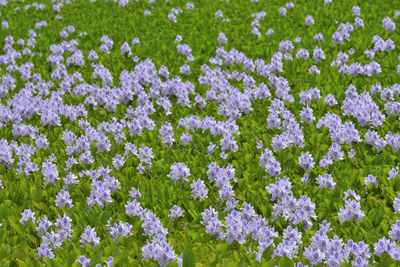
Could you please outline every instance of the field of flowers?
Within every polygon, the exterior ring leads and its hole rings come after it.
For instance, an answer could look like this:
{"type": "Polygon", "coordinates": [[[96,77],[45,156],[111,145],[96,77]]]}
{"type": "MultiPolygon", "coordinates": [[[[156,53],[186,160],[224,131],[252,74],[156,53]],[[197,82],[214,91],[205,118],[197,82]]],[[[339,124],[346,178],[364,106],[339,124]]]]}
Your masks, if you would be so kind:
{"type": "Polygon", "coordinates": [[[41,2],[0,0],[0,266],[348,266],[398,266],[400,262],[400,124],[400,1],[388,0],[264,0],[114,0],[56,0],[41,2]]]}

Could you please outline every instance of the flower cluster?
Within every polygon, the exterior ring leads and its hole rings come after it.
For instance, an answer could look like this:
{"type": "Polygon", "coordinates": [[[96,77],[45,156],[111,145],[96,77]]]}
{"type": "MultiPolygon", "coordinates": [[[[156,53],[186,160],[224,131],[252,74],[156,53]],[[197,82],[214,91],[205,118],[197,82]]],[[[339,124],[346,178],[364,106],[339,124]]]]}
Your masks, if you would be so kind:
{"type": "Polygon", "coordinates": [[[343,199],[345,202],[345,208],[340,208],[338,215],[341,222],[342,223],[343,223],[353,218],[358,222],[362,222],[362,217],[366,215],[364,213],[361,209],[361,207],[360,203],[361,197],[354,192],[354,191],[350,189],[344,193],[344,195],[343,199]],[[352,196],[354,199],[349,198],[352,196]]]}

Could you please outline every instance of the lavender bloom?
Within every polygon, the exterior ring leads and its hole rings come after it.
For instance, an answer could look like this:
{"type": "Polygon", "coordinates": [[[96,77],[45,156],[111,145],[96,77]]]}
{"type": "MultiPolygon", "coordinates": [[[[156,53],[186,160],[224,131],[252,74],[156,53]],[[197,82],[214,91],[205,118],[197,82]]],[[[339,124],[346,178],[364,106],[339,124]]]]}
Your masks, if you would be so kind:
{"type": "Polygon", "coordinates": [[[316,73],[316,74],[320,74],[320,71],[317,66],[314,65],[309,68],[309,72],[307,73],[311,74],[316,73]]]}
{"type": "Polygon", "coordinates": [[[213,152],[214,154],[214,148],[217,146],[213,143],[211,141],[207,148],[207,155],[210,156],[213,152]]]}
{"type": "Polygon", "coordinates": [[[64,190],[68,191],[71,184],[79,184],[79,180],[77,180],[77,176],[73,173],[70,173],[64,178],[64,182],[65,184],[63,188],[64,190]]]}
{"type": "Polygon", "coordinates": [[[135,188],[132,187],[131,192],[130,190],[129,194],[135,201],[136,199],[141,197],[141,195],[140,191],[135,189],[135,188]]]}
{"type": "Polygon", "coordinates": [[[374,184],[376,188],[378,188],[378,184],[376,180],[376,177],[370,174],[370,176],[369,174],[366,178],[365,176],[365,189],[367,192],[367,186],[372,183],[374,184]]]}
{"type": "Polygon", "coordinates": [[[308,59],[309,57],[309,53],[307,49],[301,48],[300,48],[296,54],[296,58],[300,58],[304,60],[308,59]]]}
{"type": "Polygon", "coordinates": [[[123,156],[116,154],[114,158],[113,159],[112,163],[115,169],[119,170],[125,163],[125,161],[124,156],[123,156]]]}
{"type": "Polygon", "coordinates": [[[123,223],[119,220],[119,222],[117,225],[115,222],[113,226],[112,226],[108,224],[107,227],[107,229],[108,231],[115,243],[119,244],[119,236],[122,236],[127,237],[132,236],[131,229],[132,231],[133,226],[128,223],[129,222],[123,223]]]}
{"type": "Polygon", "coordinates": [[[162,143],[165,145],[172,146],[172,145],[175,141],[174,136],[174,132],[171,123],[167,121],[164,125],[162,125],[159,131],[160,137],[161,140],[162,138],[162,143]]]}
{"type": "Polygon", "coordinates": [[[397,166],[396,168],[392,168],[388,173],[388,178],[386,179],[390,180],[397,177],[399,175],[398,168],[397,166]]]}
{"type": "Polygon", "coordinates": [[[332,147],[330,147],[327,155],[334,161],[343,160],[344,158],[344,153],[341,149],[340,145],[336,143],[335,143],[330,146],[332,147]]]}
{"type": "Polygon", "coordinates": [[[199,178],[196,182],[194,179],[192,183],[190,186],[192,190],[191,192],[191,196],[196,199],[197,198],[201,199],[200,200],[200,201],[208,197],[208,189],[206,189],[206,187],[204,183],[204,181],[199,178]]]}
{"type": "Polygon", "coordinates": [[[265,35],[268,35],[266,36],[273,34],[274,32],[275,31],[271,28],[270,28],[266,31],[265,35]]]}
{"type": "Polygon", "coordinates": [[[354,6],[352,7],[353,15],[353,16],[357,17],[360,16],[360,12],[361,10],[359,6],[354,6]]]}
{"type": "Polygon", "coordinates": [[[395,198],[393,202],[393,206],[395,211],[395,214],[400,214],[400,193],[399,193],[396,198],[395,198]]]}
{"type": "Polygon", "coordinates": [[[362,222],[362,217],[365,215],[363,211],[361,211],[360,201],[361,197],[356,194],[353,190],[349,189],[349,190],[345,192],[345,195],[343,199],[344,200],[346,204],[345,208],[340,208],[338,215],[341,222],[342,223],[353,218],[358,222],[362,222]],[[350,199],[350,195],[354,197],[354,199],[350,199]]]}
{"type": "Polygon", "coordinates": [[[398,134],[393,134],[389,131],[386,135],[386,143],[391,146],[392,149],[394,153],[397,153],[400,147],[400,135],[398,134]]]}
{"type": "Polygon", "coordinates": [[[147,241],[147,244],[143,247],[142,248],[142,252],[144,259],[152,259],[156,260],[160,267],[161,266],[167,266],[169,262],[175,261],[177,260],[177,256],[176,256],[173,248],[170,244],[160,240],[158,243],[156,240],[153,240],[152,244],[147,241]]]}
{"type": "Polygon", "coordinates": [[[294,47],[291,41],[289,40],[285,40],[287,41],[281,41],[279,45],[279,51],[282,52],[291,51],[295,48],[294,47]]]}
{"type": "Polygon", "coordinates": [[[170,214],[167,216],[172,219],[183,217],[183,214],[184,212],[179,206],[175,205],[174,204],[173,208],[170,209],[170,214]]]}
{"type": "Polygon", "coordinates": [[[307,26],[315,24],[315,22],[312,16],[311,15],[307,15],[305,19],[305,25],[307,26]]]}
{"type": "Polygon", "coordinates": [[[187,2],[186,7],[187,10],[193,10],[194,9],[194,5],[193,2],[187,2]]]}
{"type": "Polygon", "coordinates": [[[42,219],[38,219],[38,222],[37,220],[38,225],[36,227],[36,231],[38,232],[38,236],[41,237],[43,236],[43,232],[46,233],[47,231],[53,224],[52,222],[48,220],[47,216],[43,216],[43,218],[42,219]]]}
{"type": "Polygon", "coordinates": [[[36,145],[39,150],[41,149],[46,150],[48,148],[49,144],[49,143],[46,136],[42,134],[38,136],[35,141],[36,145]]]}
{"type": "Polygon", "coordinates": [[[362,28],[363,28],[365,27],[364,22],[360,17],[356,17],[355,20],[355,24],[354,22],[355,28],[356,29],[361,27],[362,28]]]}
{"type": "Polygon", "coordinates": [[[314,38],[314,40],[318,41],[316,42],[321,42],[323,39],[323,34],[322,33],[318,33],[316,34],[315,34],[313,38],[314,38]]]}
{"type": "Polygon", "coordinates": [[[65,191],[64,189],[60,191],[56,197],[55,201],[55,205],[59,208],[67,206],[67,207],[69,210],[72,206],[73,208],[72,200],[68,191],[65,191]]]}
{"type": "Polygon", "coordinates": [[[309,180],[309,175],[306,173],[305,172],[302,178],[301,177],[301,182],[304,184],[308,184],[309,180]]]}
{"type": "Polygon", "coordinates": [[[388,233],[392,240],[396,242],[399,242],[400,240],[400,220],[396,220],[396,224],[395,222],[391,227],[391,229],[388,233]]]}
{"type": "Polygon", "coordinates": [[[121,47],[121,55],[124,56],[126,54],[128,54],[129,58],[132,54],[131,49],[128,43],[126,42],[124,42],[121,47]]]}
{"type": "Polygon", "coordinates": [[[277,183],[272,183],[268,186],[265,187],[265,188],[271,196],[271,201],[273,201],[277,199],[281,199],[288,195],[292,193],[291,190],[291,182],[290,182],[288,177],[285,176],[282,178],[275,182],[277,183]]]}
{"type": "Polygon", "coordinates": [[[50,161],[46,159],[42,164],[42,173],[44,177],[44,184],[45,186],[50,183],[55,184],[57,184],[58,179],[59,181],[58,171],[56,165],[54,164],[50,161]]]}
{"type": "Polygon", "coordinates": [[[29,209],[25,209],[21,214],[21,216],[20,223],[24,226],[26,222],[30,219],[32,219],[32,224],[34,224],[36,220],[35,216],[35,212],[33,212],[29,209]]]}
{"type": "Polygon", "coordinates": [[[315,163],[312,156],[309,152],[305,152],[307,153],[302,153],[300,157],[298,158],[299,162],[299,165],[307,172],[311,170],[315,165],[315,163]]]}
{"type": "Polygon", "coordinates": [[[220,19],[224,18],[224,16],[221,10],[218,10],[215,14],[215,19],[220,19]]]}
{"type": "Polygon", "coordinates": [[[81,236],[80,242],[82,243],[82,248],[84,248],[86,244],[90,244],[92,247],[96,247],[100,242],[100,239],[101,238],[97,237],[97,233],[95,232],[95,228],[92,228],[88,225],[85,229],[81,236]]]}
{"type": "Polygon", "coordinates": [[[348,153],[348,156],[350,159],[354,157],[356,153],[354,150],[355,149],[351,149],[348,153]]]}
{"type": "Polygon", "coordinates": [[[293,41],[296,43],[300,43],[301,41],[301,37],[297,36],[293,41]]]}
{"type": "Polygon", "coordinates": [[[202,215],[203,221],[199,222],[206,228],[206,233],[211,233],[217,236],[217,239],[224,239],[225,235],[221,229],[221,226],[223,226],[222,222],[218,219],[218,212],[214,211],[216,210],[210,206],[210,208],[205,210],[201,215],[202,215]]]}
{"type": "Polygon", "coordinates": [[[175,185],[177,181],[181,179],[181,185],[184,181],[188,181],[187,177],[190,176],[190,169],[184,164],[186,163],[177,163],[175,162],[170,168],[171,171],[170,172],[167,176],[173,180],[173,181],[175,185]]]}
{"type": "MultiPolygon", "coordinates": [[[[378,256],[378,257],[382,256],[380,255],[385,252],[391,255],[393,254],[394,250],[398,250],[397,246],[395,242],[389,242],[391,241],[385,238],[387,237],[382,237],[378,242],[374,244],[374,255],[378,256]]],[[[392,257],[393,259],[393,256],[392,257]]]]}
{"type": "Polygon", "coordinates": [[[395,30],[396,29],[396,25],[389,17],[385,17],[382,22],[383,26],[383,28],[387,31],[391,32],[395,30]]]}
{"type": "Polygon", "coordinates": [[[37,257],[39,258],[43,258],[43,257],[51,259],[54,259],[54,255],[51,247],[49,247],[49,244],[42,243],[37,249],[37,257]]]}
{"type": "Polygon", "coordinates": [[[333,162],[330,156],[328,155],[324,155],[322,159],[320,160],[319,165],[325,169],[328,169],[333,162]]]}
{"type": "Polygon", "coordinates": [[[314,115],[313,117],[313,112],[312,108],[308,107],[303,107],[300,113],[300,118],[302,122],[312,123],[315,119],[314,115]]]}
{"type": "Polygon", "coordinates": [[[336,182],[333,181],[332,176],[331,174],[325,174],[321,176],[321,175],[318,176],[317,181],[319,184],[319,188],[324,188],[333,189],[335,187],[336,183],[336,182]]]}
{"type": "Polygon", "coordinates": [[[9,27],[9,25],[7,21],[2,21],[1,25],[3,29],[8,29],[9,27]]]}
{"type": "Polygon", "coordinates": [[[219,45],[226,44],[227,40],[227,39],[224,33],[222,32],[220,32],[218,38],[218,43],[219,45]]]}
{"type": "Polygon", "coordinates": [[[331,107],[337,104],[338,104],[338,103],[335,98],[332,94],[328,94],[325,98],[325,103],[329,106],[331,107]]]}
{"type": "Polygon", "coordinates": [[[325,59],[325,55],[323,50],[318,47],[316,47],[313,52],[313,57],[315,61],[315,63],[318,63],[321,59],[325,59]]]}
{"type": "Polygon", "coordinates": [[[285,7],[280,7],[279,10],[279,15],[284,17],[285,16],[286,16],[287,11],[285,7]]]}
{"type": "Polygon", "coordinates": [[[190,66],[187,64],[185,64],[181,66],[180,69],[180,73],[183,74],[190,76],[191,75],[190,66]]]}

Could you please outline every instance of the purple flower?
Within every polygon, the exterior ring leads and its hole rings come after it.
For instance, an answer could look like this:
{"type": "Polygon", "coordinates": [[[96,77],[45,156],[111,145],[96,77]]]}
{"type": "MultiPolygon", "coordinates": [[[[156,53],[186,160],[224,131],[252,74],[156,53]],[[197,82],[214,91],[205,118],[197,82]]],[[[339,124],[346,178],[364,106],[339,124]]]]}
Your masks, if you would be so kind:
{"type": "Polygon", "coordinates": [[[67,206],[68,209],[71,209],[69,208],[73,207],[72,200],[70,197],[70,196],[69,192],[62,189],[58,194],[56,197],[55,201],[55,205],[59,208],[67,206]]]}
{"type": "Polygon", "coordinates": [[[315,34],[313,38],[314,38],[314,40],[318,41],[316,42],[321,42],[323,39],[323,34],[322,33],[318,33],[316,34],[315,34]]]}
{"type": "Polygon", "coordinates": [[[218,37],[218,41],[219,45],[225,44],[227,41],[227,39],[224,33],[222,32],[220,32],[218,37]]]}
{"type": "Polygon", "coordinates": [[[318,63],[321,59],[325,59],[325,55],[323,50],[318,47],[316,47],[313,52],[313,57],[315,61],[315,63],[318,63]]]}
{"type": "Polygon", "coordinates": [[[390,237],[393,241],[399,242],[400,240],[400,220],[396,220],[396,222],[391,226],[391,230],[388,233],[390,237]]]}
{"type": "MultiPolygon", "coordinates": [[[[133,226],[128,223],[122,223],[119,219],[119,223],[117,225],[115,222],[113,226],[111,226],[108,222],[107,227],[107,229],[113,240],[118,244],[119,242],[119,237],[117,236],[122,236],[127,237],[132,236],[131,229],[132,231],[133,226]]],[[[110,220],[111,222],[111,217],[110,220]]]]}
{"type": "Polygon", "coordinates": [[[279,15],[282,16],[286,16],[287,11],[285,7],[280,7],[279,10],[279,15]]]}
{"type": "Polygon", "coordinates": [[[82,247],[84,248],[86,244],[90,244],[92,247],[96,247],[100,242],[100,238],[98,236],[97,238],[97,233],[95,232],[95,228],[92,228],[88,225],[83,232],[80,237],[81,237],[80,242],[82,243],[82,247]]]}
{"type": "Polygon", "coordinates": [[[133,46],[134,45],[138,45],[140,43],[140,39],[138,37],[134,37],[136,38],[133,38],[131,42],[133,46]]]}
{"type": "Polygon", "coordinates": [[[333,161],[343,160],[344,158],[344,153],[341,149],[340,145],[336,143],[335,143],[331,145],[327,154],[333,161]]]}
{"type": "Polygon", "coordinates": [[[217,12],[215,14],[215,19],[220,19],[224,18],[224,16],[221,10],[217,10],[217,12]]]}
{"type": "Polygon", "coordinates": [[[119,170],[125,163],[125,161],[124,156],[122,156],[118,154],[117,153],[113,159],[112,163],[115,169],[119,170]]]}
{"type": "Polygon", "coordinates": [[[91,259],[90,258],[86,258],[84,255],[80,255],[82,256],[78,256],[80,257],[74,261],[77,262],[81,264],[82,264],[83,267],[87,267],[91,266],[90,263],[91,259]]]}
{"type": "Polygon", "coordinates": [[[167,176],[173,180],[173,181],[175,185],[177,181],[181,179],[181,185],[184,181],[188,181],[187,177],[190,176],[190,170],[186,165],[185,163],[177,163],[175,162],[174,164],[170,166],[170,172],[167,176]]]}
{"type": "Polygon", "coordinates": [[[274,32],[275,31],[271,28],[270,28],[266,31],[265,35],[268,35],[266,36],[273,34],[274,32]]]}
{"type": "Polygon", "coordinates": [[[351,159],[352,158],[356,155],[356,151],[355,153],[354,149],[351,149],[348,153],[348,157],[351,159]]]}
{"type": "Polygon", "coordinates": [[[194,9],[194,5],[193,2],[187,2],[186,5],[186,9],[189,10],[193,10],[194,9]]]}
{"type": "Polygon", "coordinates": [[[308,59],[309,57],[309,53],[307,49],[301,48],[300,48],[296,54],[296,58],[300,58],[304,60],[308,59]]]}
{"type": "Polygon", "coordinates": [[[371,174],[366,177],[365,178],[365,188],[367,191],[367,186],[372,183],[377,187],[375,188],[378,188],[378,184],[376,180],[376,177],[371,174]]]}
{"type": "Polygon", "coordinates": [[[396,168],[392,168],[389,172],[388,174],[388,178],[386,179],[390,180],[397,177],[399,175],[398,168],[397,166],[396,168]]]}
{"type": "Polygon", "coordinates": [[[333,162],[330,156],[328,155],[324,155],[322,159],[320,160],[319,165],[325,169],[328,169],[333,162]]]}
{"type": "Polygon", "coordinates": [[[299,162],[299,165],[307,172],[314,168],[315,164],[315,163],[311,154],[307,151],[306,153],[302,153],[300,157],[298,158],[299,162]]]}
{"type": "Polygon", "coordinates": [[[312,16],[311,15],[307,15],[305,19],[305,25],[307,26],[315,24],[315,22],[312,16]]]}
{"type": "Polygon", "coordinates": [[[325,103],[329,106],[331,107],[337,104],[338,104],[338,103],[335,98],[332,94],[328,94],[325,98],[325,103]]]}
{"type": "Polygon", "coordinates": [[[175,205],[174,204],[173,208],[170,209],[170,214],[167,216],[172,219],[177,218],[183,217],[184,215],[183,216],[184,211],[179,206],[175,205]]]}
{"type": "Polygon", "coordinates": [[[360,16],[360,12],[361,10],[359,6],[354,6],[352,7],[353,15],[353,16],[357,17],[360,16]]]}
{"type": "Polygon", "coordinates": [[[314,115],[313,117],[313,112],[312,108],[308,107],[303,107],[300,113],[300,118],[302,122],[312,123],[315,119],[314,115]]]}
{"type": "Polygon", "coordinates": [[[336,182],[333,181],[332,176],[331,174],[325,174],[321,176],[321,175],[318,176],[317,181],[319,184],[319,188],[324,188],[333,189],[335,187],[336,183],[336,182]]]}
{"type": "Polygon", "coordinates": [[[395,30],[396,29],[396,25],[389,17],[385,17],[382,22],[383,26],[383,28],[387,31],[391,32],[395,30]]]}
{"type": "Polygon", "coordinates": [[[190,186],[192,190],[191,192],[191,196],[194,198],[199,198],[200,200],[200,201],[208,197],[208,189],[206,189],[206,187],[204,183],[204,181],[199,178],[196,182],[194,179],[190,186]]]}
{"type": "Polygon", "coordinates": [[[309,68],[309,72],[307,73],[311,74],[316,73],[316,74],[320,74],[320,71],[316,65],[314,65],[309,68]]]}
{"type": "Polygon", "coordinates": [[[160,137],[161,140],[164,145],[172,146],[172,145],[175,141],[174,136],[174,132],[172,126],[170,122],[166,121],[164,125],[162,125],[159,131],[160,137]]]}
{"type": "Polygon", "coordinates": [[[25,209],[21,214],[21,216],[20,223],[24,226],[26,222],[30,219],[32,219],[32,223],[34,224],[36,219],[35,218],[35,212],[33,212],[29,209],[25,209]]]}

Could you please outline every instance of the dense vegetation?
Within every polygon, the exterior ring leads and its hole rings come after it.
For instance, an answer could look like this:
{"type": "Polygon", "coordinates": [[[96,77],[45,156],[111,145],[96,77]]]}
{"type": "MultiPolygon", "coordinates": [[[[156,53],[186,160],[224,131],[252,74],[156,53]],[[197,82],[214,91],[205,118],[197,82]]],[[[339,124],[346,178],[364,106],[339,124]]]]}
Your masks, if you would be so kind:
{"type": "Polygon", "coordinates": [[[398,170],[399,160],[400,68],[399,41],[400,1],[383,1],[328,0],[322,1],[204,0],[193,2],[168,0],[130,1],[51,1],[42,2],[1,0],[0,5],[0,101],[0,265],[9,266],[104,266],[294,266],[376,266],[397,266],[400,259],[400,180],[398,170]]]}

